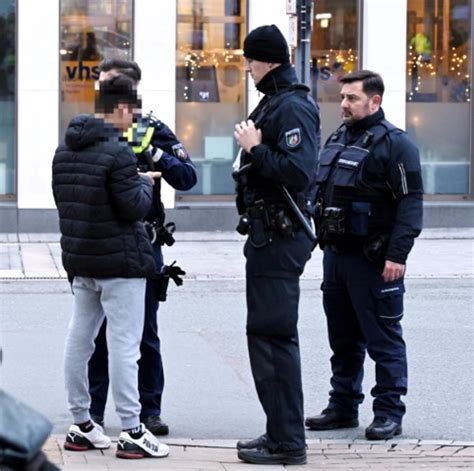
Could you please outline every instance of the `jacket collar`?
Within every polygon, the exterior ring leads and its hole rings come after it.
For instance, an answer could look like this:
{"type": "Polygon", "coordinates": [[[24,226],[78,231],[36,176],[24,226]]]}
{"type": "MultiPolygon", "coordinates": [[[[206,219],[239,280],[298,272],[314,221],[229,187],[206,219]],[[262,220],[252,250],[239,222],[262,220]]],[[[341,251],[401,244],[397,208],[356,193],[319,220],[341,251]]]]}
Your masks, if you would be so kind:
{"type": "Polygon", "coordinates": [[[298,81],[295,70],[291,64],[283,64],[273,69],[266,74],[256,86],[257,90],[266,95],[272,95],[277,93],[290,87],[290,85],[297,83],[298,81]]]}
{"type": "Polygon", "coordinates": [[[379,110],[373,114],[365,117],[361,120],[357,121],[351,126],[345,126],[350,134],[358,134],[366,131],[385,118],[384,112],[381,107],[379,110]]]}

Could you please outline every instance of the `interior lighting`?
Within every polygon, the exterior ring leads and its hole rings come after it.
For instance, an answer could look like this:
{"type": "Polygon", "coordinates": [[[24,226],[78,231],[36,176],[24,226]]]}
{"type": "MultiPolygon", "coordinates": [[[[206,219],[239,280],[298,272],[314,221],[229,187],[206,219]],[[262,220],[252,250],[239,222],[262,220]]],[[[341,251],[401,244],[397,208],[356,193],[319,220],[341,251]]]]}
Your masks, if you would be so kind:
{"type": "Polygon", "coordinates": [[[329,20],[332,18],[332,14],[330,13],[320,13],[315,15],[315,19],[319,21],[320,21],[320,27],[326,29],[324,28],[328,28],[329,24],[329,20]]]}

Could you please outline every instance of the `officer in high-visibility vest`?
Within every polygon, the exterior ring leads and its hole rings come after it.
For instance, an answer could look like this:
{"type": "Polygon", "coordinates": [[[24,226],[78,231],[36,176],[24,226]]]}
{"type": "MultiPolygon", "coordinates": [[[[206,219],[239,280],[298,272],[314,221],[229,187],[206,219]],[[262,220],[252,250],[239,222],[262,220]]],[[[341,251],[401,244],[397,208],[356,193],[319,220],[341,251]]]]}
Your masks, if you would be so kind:
{"type": "MultiPolygon", "coordinates": [[[[162,178],[176,190],[189,190],[197,183],[196,169],[184,146],[165,124],[150,114],[136,118],[135,124],[124,134],[137,158],[137,166],[140,172],[148,173],[156,181],[153,187],[154,199],[152,209],[145,221],[153,243],[156,267],[156,276],[147,280],[145,300],[145,325],[140,349],[141,357],[139,361],[139,391],[142,408],[140,419],[154,435],[165,435],[169,433],[169,426],[161,420],[161,402],[164,385],[164,378],[158,333],[157,314],[159,302],[166,300],[166,287],[170,277],[178,284],[182,283],[179,275],[185,274],[177,266],[164,266],[161,247],[165,244],[170,245],[174,242],[173,235],[174,223],[165,224],[165,213],[161,198],[161,182],[162,178]]],[[[96,339],[96,349],[89,363],[89,379],[91,399],[90,414],[95,423],[103,424],[108,385],[108,373],[107,348],[104,323],[96,339]]],[[[100,66],[100,81],[122,74],[132,79],[138,84],[141,78],[141,70],[135,62],[118,59],[104,60],[100,66]]]]}

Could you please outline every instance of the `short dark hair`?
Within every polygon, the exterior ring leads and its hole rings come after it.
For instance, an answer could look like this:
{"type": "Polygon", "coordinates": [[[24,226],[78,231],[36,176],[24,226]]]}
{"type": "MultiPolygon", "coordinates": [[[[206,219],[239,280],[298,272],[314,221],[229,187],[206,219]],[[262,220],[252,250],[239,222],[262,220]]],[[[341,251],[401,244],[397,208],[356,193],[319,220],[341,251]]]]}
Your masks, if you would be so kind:
{"type": "Polygon", "coordinates": [[[124,59],[116,58],[112,58],[108,59],[104,59],[99,65],[99,72],[107,72],[114,69],[118,71],[121,74],[125,75],[137,83],[141,80],[141,70],[136,62],[124,59]]]}
{"type": "Polygon", "coordinates": [[[117,108],[119,104],[126,104],[140,108],[141,106],[141,101],[138,96],[135,81],[125,75],[119,75],[110,79],[100,82],[98,91],[96,92],[95,107],[96,112],[108,114],[112,113],[117,108]]]}
{"type": "Polygon", "coordinates": [[[373,72],[369,70],[357,70],[359,71],[352,72],[345,75],[340,78],[340,82],[343,84],[350,83],[358,81],[362,81],[362,89],[365,94],[369,96],[378,95],[382,97],[385,89],[383,80],[381,76],[377,73],[373,72]]]}

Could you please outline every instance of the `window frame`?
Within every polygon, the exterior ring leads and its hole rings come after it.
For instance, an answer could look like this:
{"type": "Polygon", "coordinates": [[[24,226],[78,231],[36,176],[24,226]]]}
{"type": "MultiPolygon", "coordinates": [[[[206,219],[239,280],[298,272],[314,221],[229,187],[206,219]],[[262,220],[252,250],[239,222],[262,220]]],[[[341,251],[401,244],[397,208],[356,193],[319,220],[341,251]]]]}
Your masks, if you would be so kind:
{"type": "Polygon", "coordinates": [[[14,114],[13,118],[15,141],[13,149],[13,169],[14,173],[13,184],[13,192],[9,194],[0,194],[0,203],[18,203],[18,140],[19,136],[18,127],[18,58],[19,32],[19,0],[15,0],[15,5],[14,9],[15,13],[15,33],[14,37],[15,45],[15,62],[14,85],[14,114]]]}

